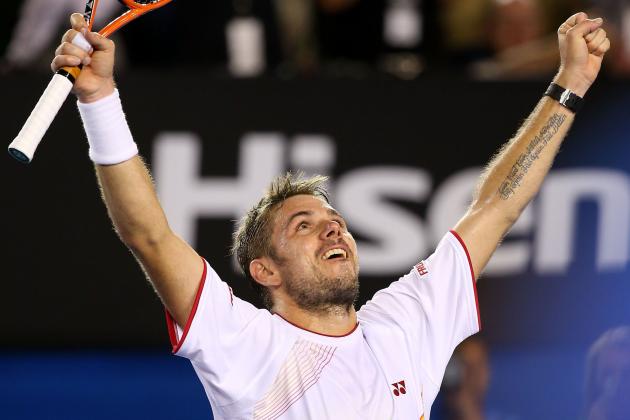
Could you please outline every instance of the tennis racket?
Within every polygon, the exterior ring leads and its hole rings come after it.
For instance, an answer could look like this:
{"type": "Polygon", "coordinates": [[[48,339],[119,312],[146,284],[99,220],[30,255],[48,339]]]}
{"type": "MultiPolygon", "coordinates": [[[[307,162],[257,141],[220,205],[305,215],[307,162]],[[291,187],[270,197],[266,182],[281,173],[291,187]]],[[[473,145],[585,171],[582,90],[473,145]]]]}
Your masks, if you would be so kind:
{"type": "MultiPolygon", "coordinates": [[[[81,66],[75,67],[63,67],[57,71],[50,82],[16,138],[11,143],[8,148],[9,154],[20,162],[30,163],[39,144],[59,110],[65,101],[81,71],[81,66]]],[[[118,0],[129,9],[98,32],[102,35],[107,37],[123,26],[146,13],[165,5],[173,0],[118,0]]],[[[99,0],[87,0],[84,16],[89,31],[91,31],[99,0]]],[[[92,47],[80,32],[74,38],[72,43],[87,51],[92,47]]]]}

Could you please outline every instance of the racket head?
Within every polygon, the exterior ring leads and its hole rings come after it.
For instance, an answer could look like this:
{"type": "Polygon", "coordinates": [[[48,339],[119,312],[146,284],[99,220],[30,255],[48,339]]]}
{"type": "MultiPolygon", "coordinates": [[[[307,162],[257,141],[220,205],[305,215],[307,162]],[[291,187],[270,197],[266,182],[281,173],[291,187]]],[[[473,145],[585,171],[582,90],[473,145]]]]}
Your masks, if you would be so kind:
{"type": "Polygon", "coordinates": [[[120,4],[121,3],[130,9],[134,9],[153,10],[157,8],[161,7],[173,0],[119,0],[120,4]]]}
{"type": "Polygon", "coordinates": [[[129,9],[129,10],[107,25],[107,26],[98,32],[103,36],[107,37],[128,23],[140,16],[151,11],[164,6],[173,0],[118,0],[123,4],[129,9]]]}

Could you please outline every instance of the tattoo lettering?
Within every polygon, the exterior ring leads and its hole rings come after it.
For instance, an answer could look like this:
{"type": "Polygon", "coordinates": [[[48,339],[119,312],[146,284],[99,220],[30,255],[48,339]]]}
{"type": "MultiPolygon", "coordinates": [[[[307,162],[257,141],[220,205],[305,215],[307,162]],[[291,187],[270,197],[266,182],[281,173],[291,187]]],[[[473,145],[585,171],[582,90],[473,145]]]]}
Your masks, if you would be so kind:
{"type": "Polygon", "coordinates": [[[566,119],[566,115],[558,114],[553,114],[540,131],[527,146],[525,152],[520,155],[510,170],[508,175],[498,188],[498,193],[503,200],[509,199],[520,185],[523,179],[531,167],[538,158],[544,149],[558,131],[566,119]]]}

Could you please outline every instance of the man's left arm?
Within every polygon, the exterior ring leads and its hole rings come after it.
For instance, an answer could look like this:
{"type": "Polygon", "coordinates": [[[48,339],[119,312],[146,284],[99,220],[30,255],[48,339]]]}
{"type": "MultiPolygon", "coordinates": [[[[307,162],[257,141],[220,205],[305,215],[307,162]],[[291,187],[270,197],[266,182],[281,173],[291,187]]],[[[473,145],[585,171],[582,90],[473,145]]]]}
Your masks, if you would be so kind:
{"type": "MultiPolygon", "coordinates": [[[[467,246],[475,274],[478,277],[503,237],[539,189],[574,119],[574,112],[548,96],[544,96],[512,140],[506,143],[489,164],[483,174],[469,210],[454,228],[467,246]]],[[[577,13],[561,25],[558,31],[561,66],[553,82],[582,98],[598,75],[604,55],[611,45],[602,27],[602,19],[589,19],[585,13],[577,13]]]]}

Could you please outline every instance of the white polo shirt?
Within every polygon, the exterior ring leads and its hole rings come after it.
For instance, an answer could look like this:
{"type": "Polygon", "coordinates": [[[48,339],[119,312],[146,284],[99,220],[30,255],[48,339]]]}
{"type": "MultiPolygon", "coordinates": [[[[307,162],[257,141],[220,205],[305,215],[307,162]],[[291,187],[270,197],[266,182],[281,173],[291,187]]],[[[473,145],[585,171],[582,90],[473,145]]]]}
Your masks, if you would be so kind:
{"type": "Polygon", "coordinates": [[[192,312],[185,328],[181,329],[167,313],[168,325],[174,353],[190,360],[207,394],[215,419],[280,419],[284,420],[327,419],[429,419],[431,406],[438,392],[446,366],[456,346],[467,337],[479,331],[480,327],[473,270],[463,241],[453,231],[445,235],[432,255],[412,268],[409,273],[380,291],[357,312],[359,324],[345,336],[328,336],[308,331],[234,296],[229,286],[206,264],[192,312]]]}

